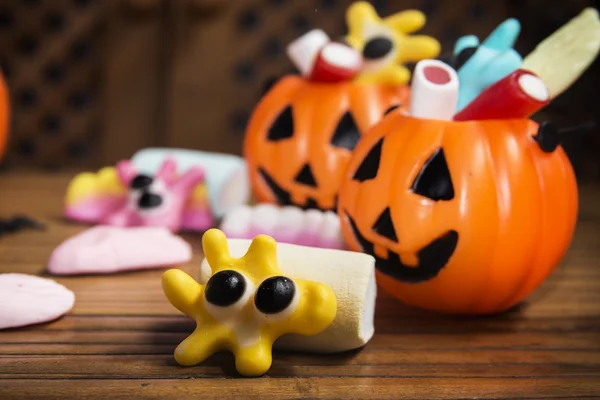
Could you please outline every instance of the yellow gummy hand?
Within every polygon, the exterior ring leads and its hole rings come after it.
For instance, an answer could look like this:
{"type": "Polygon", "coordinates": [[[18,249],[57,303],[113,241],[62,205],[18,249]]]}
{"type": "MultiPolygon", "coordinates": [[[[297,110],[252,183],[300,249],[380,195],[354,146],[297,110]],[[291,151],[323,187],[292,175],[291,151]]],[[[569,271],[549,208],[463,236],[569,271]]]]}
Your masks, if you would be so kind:
{"type": "Polygon", "coordinates": [[[348,44],[362,53],[365,63],[362,71],[355,79],[360,82],[399,85],[407,84],[410,79],[410,71],[402,64],[437,57],[441,48],[440,43],[433,37],[422,35],[408,35],[424,26],[426,19],[424,14],[417,10],[406,10],[385,18],[380,18],[371,4],[361,1],[352,4],[349,8],[346,16],[349,32],[345,39],[348,44]]]}
{"type": "Polygon", "coordinates": [[[277,264],[276,243],[272,237],[261,235],[255,237],[245,255],[237,259],[230,255],[225,234],[217,229],[211,229],[205,233],[202,240],[204,253],[213,273],[206,285],[201,285],[183,271],[174,269],[165,272],[162,280],[163,290],[171,305],[197,321],[197,326],[194,332],[175,349],[175,359],[180,365],[191,366],[200,363],[214,353],[226,349],[234,353],[237,371],[244,376],[261,376],[271,367],[273,342],[282,335],[289,333],[315,335],[325,330],[334,320],[337,310],[337,303],[333,290],[324,284],[282,276],[277,264]]]}

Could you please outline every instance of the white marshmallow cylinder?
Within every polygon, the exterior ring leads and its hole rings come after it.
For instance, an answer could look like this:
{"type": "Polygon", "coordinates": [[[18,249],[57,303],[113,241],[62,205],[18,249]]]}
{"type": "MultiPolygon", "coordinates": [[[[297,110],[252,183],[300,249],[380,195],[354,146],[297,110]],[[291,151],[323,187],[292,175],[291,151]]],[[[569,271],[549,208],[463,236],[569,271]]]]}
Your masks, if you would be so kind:
{"type": "Polygon", "coordinates": [[[243,158],[234,155],[182,149],[160,148],[148,148],[140,151],[133,155],[131,161],[139,172],[153,175],[157,172],[166,157],[170,156],[175,158],[179,172],[183,172],[194,166],[202,166],[205,170],[206,182],[210,205],[213,215],[219,219],[228,211],[250,201],[251,191],[246,164],[243,158]]]}
{"type": "MultiPolygon", "coordinates": [[[[375,260],[372,256],[362,253],[340,250],[316,248],[283,243],[277,243],[277,254],[278,266],[284,276],[318,282],[328,285],[334,292],[337,302],[337,312],[333,323],[322,333],[312,336],[306,336],[295,334],[288,334],[281,337],[275,342],[274,347],[280,349],[317,353],[337,353],[363,347],[373,337],[376,293],[375,274],[375,260]]],[[[243,239],[228,239],[229,252],[234,257],[238,258],[243,256],[249,248],[251,240],[243,239]]],[[[200,283],[206,283],[211,275],[211,268],[206,259],[201,263],[200,283]]]]}
{"type": "Polygon", "coordinates": [[[438,60],[427,59],[421,61],[415,66],[411,88],[411,94],[410,115],[416,118],[439,120],[451,120],[456,112],[459,92],[459,79],[455,70],[448,65],[438,60]]]}
{"type": "Polygon", "coordinates": [[[322,30],[318,29],[314,29],[301,36],[289,44],[286,49],[286,52],[289,58],[298,69],[300,71],[301,75],[306,77],[310,75],[313,69],[316,59],[321,48],[327,44],[330,40],[327,34],[322,30]]]}

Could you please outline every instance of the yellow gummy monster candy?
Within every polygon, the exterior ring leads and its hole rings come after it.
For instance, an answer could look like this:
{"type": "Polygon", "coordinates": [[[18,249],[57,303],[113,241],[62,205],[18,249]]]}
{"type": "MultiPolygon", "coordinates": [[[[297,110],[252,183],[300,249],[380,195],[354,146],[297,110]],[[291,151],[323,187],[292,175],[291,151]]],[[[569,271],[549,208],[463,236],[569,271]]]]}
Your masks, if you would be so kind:
{"type": "Polygon", "coordinates": [[[196,330],[176,348],[174,355],[177,362],[185,366],[193,366],[203,361],[214,353],[226,349],[234,353],[237,371],[244,376],[261,376],[271,367],[273,342],[284,333],[295,333],[305,335],[315,335],[325,330],[334,320],[337,310],[337,303],[333,290],[324,284],[281,276],[277,263],[275,239],[265,235],[255,237],[245,255],[237,260],[230,255],[225,234],[217,229],[209,229],[202,238],[204,252],[213,274],[205,285],[201,285],[182,270],[172,269],[165,272],[162,280],[163,290],[171,304],[197,322],[196,330]]]}
{"type": "Polygon", "coordinates": [[[361,1],[352,4],[348,9],[346,17],[349,32],[345,39],[348,44],[362,53],[364,60],[363,71],[354,79],[358,82],[373,83],[385,83],[393,85],[402,85],[408,83],[410,79],[410,71],[402,64],[437,57],[441,49],[440,43],[433,37],[422,35],[408,35],[424,26],[426,20],[425,15],[417,10],[406,10],[382,19],[371,4],[361,1]]]}

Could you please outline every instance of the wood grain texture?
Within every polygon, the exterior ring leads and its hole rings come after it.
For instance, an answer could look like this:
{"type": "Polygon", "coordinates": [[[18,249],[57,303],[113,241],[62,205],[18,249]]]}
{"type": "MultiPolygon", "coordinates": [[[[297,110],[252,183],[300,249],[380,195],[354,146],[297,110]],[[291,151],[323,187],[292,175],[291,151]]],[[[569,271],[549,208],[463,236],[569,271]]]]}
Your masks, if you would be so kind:
{"type": "MultiPolygon", "coordinates": [[[[102,276],[54,277],[76,293],[77,299],[73,312],[54,322],[0,332],[0,399],[47,399],[58,398],[99,399],[117,398],[178,399],[194,398],[237,399],[443,399],[479,398],[494,399],[600,398],[600,208],[600,187],[582,187],[580,217],[574,241],[562,265],[526,302],[501,315],[481,318],[465,318],[442,316],[406,307],[380,292],[376,312],[376,335],[364,349],[343,354],[321,356],[277,351],[273,364],[265,378],[243,379],[235,373],[232,356],[226,353],[217,354],[199,366],[188,368],[179,367],[172,357],[173,348],[193,330],[194,322],[177,312],[165,299],[160,286],[161,270],[102,276]]],[[[0,176],[0,217],[26,213],[47,225],[45,232],[27,231],[0,238],[0,273],[15,272],[45,275],[45,263],[53,249],[63,240],[87,228],[63,220],[61,216],[63,196],[71,174],[38,175],[22,173],[0,176]]],[[[185,235],[195,250],[194,261],[180,268],[197,275],[201,258],[201,235],[185,235]]]]}

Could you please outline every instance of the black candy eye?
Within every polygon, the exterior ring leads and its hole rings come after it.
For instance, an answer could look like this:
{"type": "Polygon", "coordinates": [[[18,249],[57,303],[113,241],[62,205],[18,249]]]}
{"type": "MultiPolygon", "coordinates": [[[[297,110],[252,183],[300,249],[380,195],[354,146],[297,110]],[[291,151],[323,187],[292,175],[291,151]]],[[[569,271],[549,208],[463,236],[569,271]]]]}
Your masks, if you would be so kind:
{"type": "Polygon", "coordinates": [[[359,130],[354,119],[350,113],[346,112],[339,121],[333,136],[332,135],[331,144],[336,147],[344,148],[349,150],[353,150],[357,144],[360,139],[360,135],[359,130]]]}
{"type": "Polygon", "coordinates": [[[267,137],[267,141],[277,141],[293,137],[294,129],[294,124],[293,113],[290,105],[283,110],[274,122],[270,128],[267,137]]]}
{"type": "Polygon", "coordinates": [[[435,201],[442,200],[450,200],[454,198],[454,190],[447,162],[442,148],[439,148],[425,163],[423,168],[415,180],[411,188],[414,193],[428,198],[435,201]]]}
{"type": "Polygon", "coordinates": [[[367,42],[363,49],[363,56],[367,59],[377,59],[385,57],[388,53],[392,50],[393,44],[390,40],[384,37],[375,37],[367,42]]]}
{"type": "Polygon", "coordinates": [[[246,289],[246,281],[243,275],[233,270],[225,270],[217,273],[212,276],[207,283],[205,289],[205,297],[208,302],[214,305],[223,307],[232,305],[242,298],[246,289]]]}
{"type": "Polygon", "coordinates": [[[377,176],[380,163],[381,154],[382,150],[383,138],[377,142],[365,157],[359,166],[354,174],[352,179],[357,181],[362,182],[373,179],[377,176]]]}
{"type": "Polygon", "coordinates": [[[153,193],[146,192],[141,195],[138,201],[138,206],[142,209],[147,209],[156,208],[160,206],[163,202],[163,200],[161,196],[153,193]]]}
{"type": "Polygon", "coordinates": [[[476,52],[478,48],[479,47],[466,47],[457,54],[454,58],[452,63],[452,67],[456,70],[459,70],[476,52]]]}
{"type": "Polygon", "coordinates": [[[274,314],[284,311],[292,302],[296,291],[294,282],[290,279],[282,276],[275,276],[267,279],[261,283],[256,292],[254,301],[258,310],[266,314],[274,314]]]}
{"type": "Polygon", "coordinates": [[[136,177],[132,179],[129,186],[133,189],[141,189],[147,187],[151,185],[153,181],[152,177],[145,175],[141,174],[136,176],[136,177]]]}

